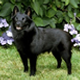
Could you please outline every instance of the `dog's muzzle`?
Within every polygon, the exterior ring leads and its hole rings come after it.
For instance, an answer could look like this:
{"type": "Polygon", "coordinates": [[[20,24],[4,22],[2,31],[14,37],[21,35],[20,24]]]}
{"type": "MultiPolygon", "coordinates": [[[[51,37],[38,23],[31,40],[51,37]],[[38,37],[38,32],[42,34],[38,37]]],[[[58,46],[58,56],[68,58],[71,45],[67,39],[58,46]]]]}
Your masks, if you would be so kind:
{"type": "Polygon", "coordinates": [[[16,25],[16,30],[21,30],[22,29],[21,25],[22,27],[21,22],[22,21],[17,21],[15,27],[16,25]]]}
{"type": "Polygon", "coordinates": [[[16,30],[21,30],[22,28],[18,26],[16,26],[16,30]]]}

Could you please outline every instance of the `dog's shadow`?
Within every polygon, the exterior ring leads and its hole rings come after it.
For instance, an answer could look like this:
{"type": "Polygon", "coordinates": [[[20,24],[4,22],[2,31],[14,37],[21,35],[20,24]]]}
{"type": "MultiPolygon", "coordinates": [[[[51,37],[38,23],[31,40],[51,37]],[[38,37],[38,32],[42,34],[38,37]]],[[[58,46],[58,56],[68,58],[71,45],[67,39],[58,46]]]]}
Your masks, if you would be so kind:
{"type": "Polygon", "coordinates": [[[52,63],[44,65],[42,64],[37,65],[37,72],[41,73],[46,72],[52,72],[50,71],[55,72],[56,71],[65,70],[65,72],[67,68],[65,62],[62,62],[62,64],[60,68],[57,68],[57,63],[52,63]]]}

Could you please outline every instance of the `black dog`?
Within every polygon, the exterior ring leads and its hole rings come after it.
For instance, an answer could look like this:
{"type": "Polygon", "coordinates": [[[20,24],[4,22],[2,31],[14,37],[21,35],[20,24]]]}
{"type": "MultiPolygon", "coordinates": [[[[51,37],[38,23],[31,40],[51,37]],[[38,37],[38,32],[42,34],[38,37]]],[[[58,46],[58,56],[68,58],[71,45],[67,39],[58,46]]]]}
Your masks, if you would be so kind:
{"type": "Polygon", "coordinates": [[[61,66],[62,59],[60,58],[63,58],[66,63],[68,70],[68,74],[71,74],[71,48],[72,50],[71,36],[69,35],[70,34],[59,29],[45,28],[37,28],[32,20],[30,16],[31,16],[31,9],[29,8],[24,12],[26,13],[20,13],[18,8],[19,7],[15,6],[13,12],[12,21],[12,25],[11,29],[12,27],[13,38],[14,38],[17,49],[21,57],[24,67],[24,72],[27,71],[28,71],[28,64],[27,60],[29,57],[30,63],[30,75],[35,75],[36,69],[36,65],[37,57],[39,54],[44,52],[46,51],[50,52],[51,50],[53,54],[57,60],[58,66],[57,64],[57,68],[60,68],[61,66]]]}

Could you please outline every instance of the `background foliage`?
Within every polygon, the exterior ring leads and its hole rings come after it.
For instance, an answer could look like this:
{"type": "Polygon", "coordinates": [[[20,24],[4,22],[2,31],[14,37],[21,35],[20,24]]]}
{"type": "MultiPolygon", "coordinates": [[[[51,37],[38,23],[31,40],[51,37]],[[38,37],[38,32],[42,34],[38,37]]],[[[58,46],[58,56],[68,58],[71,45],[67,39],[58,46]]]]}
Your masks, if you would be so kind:
{"type": "Polygon", "coordinates": [[[80,4],[80,0],[23,0],[25,1],[21,0],[0,0],[0,17],[6,18],[9,23],[11,22],[11,13],[13,9],[13,8],[16,4],[20,9],[22,11],[24,11],[29,5],[32,9],[32,17],[37,26],[44,26],[48,24],[50,24],[50,26],[54,28],[55,27],[63,28],[62,26],[66,23],[70,23],[70,21],[74,24],[77,30],[80,30],[80,24],[77,23],[79,23],[79,19],[78,19],[80,16],[80,6],[79,8],[80,4]],[[76,16],[77,20],[74,18],[74,13],[76,13],[76,16]]]}

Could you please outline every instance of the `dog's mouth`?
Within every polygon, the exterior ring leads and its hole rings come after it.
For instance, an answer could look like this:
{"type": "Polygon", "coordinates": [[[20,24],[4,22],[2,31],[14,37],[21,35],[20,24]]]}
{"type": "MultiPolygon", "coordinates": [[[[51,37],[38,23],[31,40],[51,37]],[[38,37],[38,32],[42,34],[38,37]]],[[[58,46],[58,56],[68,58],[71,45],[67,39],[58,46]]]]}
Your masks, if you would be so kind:
{"type": "Polygon", "coordinates": [[[21,30],[22,28],[18,26],[16,26],[16,30],[21,30]]]}

